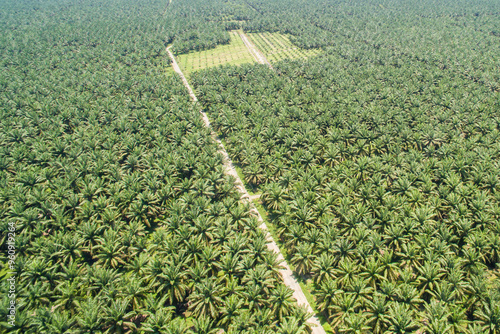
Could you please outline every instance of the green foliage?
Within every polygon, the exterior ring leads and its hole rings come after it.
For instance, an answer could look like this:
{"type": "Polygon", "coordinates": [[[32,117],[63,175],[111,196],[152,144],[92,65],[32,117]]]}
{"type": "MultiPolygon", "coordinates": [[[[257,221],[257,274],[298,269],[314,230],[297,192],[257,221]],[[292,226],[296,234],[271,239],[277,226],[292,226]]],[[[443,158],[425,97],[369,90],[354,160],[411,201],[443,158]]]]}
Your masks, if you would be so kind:
{"type": "Polygon", "coordinates": [[[500,259],[499,104],[500,78],[498,68],[499,7],[497,1],[366,1],[359,3],[325,0],[222,0],[212,1],[50,0],[41,2],[8,0],[0,3],[0,192],[2,333],[131,333],[309,333],[308,313],[294,303],[291,291],[282,284],[275,255],[267,249],[265,236],[247,204],[242,204],[233,180],[224,173],[221,153],[178,77],[164,74],[170,64],[164,48],[171,43],[176,54],[231,47],[231,30],[240,28],[259,35],[258,45],[291,53],[274,59],[274,71],[262,65],[229,66],[195,72],[192,76],[201,105],[207,110],[233,161],[240,166],[245,182],[258,193],[292,266],[311,285],[316,305],[337,333],[497,333],[500,329],[500,306],[498,263],[500,259]],[[6,235],[10,222],[16,222],[17,315],[13,326],[7,324],[6,235]],[[294,47],[307,56],[323,48],[322,56],[292,62],[294,47]]]}
{"type": "Polygon", "coordinates": [[[6,235],[11,221],[16,223],[17,312],[14,327],[5,323],[8,285],[2,270],[2,332],[25,333],[62,333],[69,332],[102,333],[212,333],[230,329],[241,323],[241,315],[246,314],[254,320],[246,322],[247,329],[258,332],[291,323],[304,327],[305,317],[298,313],[295,301],[286,297],[291,293],[276,273],[278,265],[265,245],[265,236],[258,228],[248,206],[242,204],[233,179],[225,174],[221,153],[178,77],[162,74],[169,63],[163,49],[171,33],[163,18],[164,2],[103,1],[2,2],[0,49],[2,54],[0,81],[0,207],[2,268],[6,262],[6,235]],[[272,306],[274,311],[263,317],[259,314],[272,306]],[[230,303],[236,303],[238,310],[229,310],[230,303]],[[281,301],[278,305],[270,305],[274,299],[281,301]]]}
{"type": "MultiPolygon", "coordinates": [[[[312,281],[316,305],[337,331],[348,333],[452,333],[497,331],[498,287],[499,190],[498,183],[500,154],[498,148],[500,125],[498,116],[499,78],[494,73],[496,57],[488,56],[500,41],[484,33],[499,22],[491,3],[449,4],[430,16],[428,8],[411,7],[404,0],[393,4],[409,10],[403,13],[390,9],[391,19],[380,25],[385,32],[379,36],[361,27],[378,23],[383,12],[382,7],[370,14],[373,4],[357,7],[358,14],[349,19],[337,17],[339,24],[335,30],[348,29],[350,37],[339,32],[329,43],[325,56],[306,61],[283,61],[273,64],[275,72],[264,66],[248,66],[202,71],[192,77],[200,99],[225,143],[232,160],[241,166],[246,181],[262,193],[261,199],[297,273],[312,281]],[[432,46],[437,30],[441,36],[439,49],[432,46]],[[411,28],[414,15],[420,15],[418,29],[411,28]],[[450,15],[451,10],[464,11],[463,17],[450,15]],[[467,28],[447,22],[462,21],[467,28]],[[478,15],[468,11],[479,6],[478,15]],[[420,38],[429,39],[428,43],[419,43],[420,38]],[[458,38],[463,42],[455,49],[458,38]]],[[[281,17],[292,16],[290,11],[270,9],[274,4],[291,5],[288,1],[270,1],[255,4],[264,17],[266,10],[280,11],[281,17]]],[[[310,6],[292,15],[306,17],[321,2],[309,2],[310,6]]],[[[314,20],[332,20],[327,8],[324,15],[317,12],[314,20]]],[[[301,21],[297,19],[286,21],[291,25],[301,21]]],[[[256,31],[273,29],[264,25],[256,31]]]]}
{"type": "Polygon", "coordinates": [[[219,45],[213,49],[195,52],[195,51],[177,56],[176,59],[181,69],[185,75],[189,75],[191,72],[215,66],[234,65],[238,65],[248,63],[252,63],[255,61],[251,54],[236,31],[230,31],[230,43],[225,45],[219,45]]]}
{"type": "Polygon", "coordinates": [[[300,58],[305,59],[319,54],[319,49],[304,50],[297,47],[292,44],[288,36],[277,33],[254,33],[248,35],[256,46],[266,57],[269,61],[273,62],[288,59],[295,59],[300,58]]]}

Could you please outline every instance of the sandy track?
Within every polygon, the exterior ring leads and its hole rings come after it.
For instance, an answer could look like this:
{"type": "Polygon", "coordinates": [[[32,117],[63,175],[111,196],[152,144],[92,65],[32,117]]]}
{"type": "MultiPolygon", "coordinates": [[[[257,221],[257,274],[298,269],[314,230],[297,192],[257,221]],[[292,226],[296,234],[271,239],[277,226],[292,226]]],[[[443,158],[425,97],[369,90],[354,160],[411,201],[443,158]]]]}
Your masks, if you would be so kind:
{"type": "Polygon", "coordinates": [[[270,63],[267,59],[253,44],[247,37],[244,33],[243,31],[238,31],[239,34],[241,38],[251,54],[252,54],[258,63],[267,65],[272,69],[273,69],[272,65],[270,63]]]}
{"type": "MultiPolygon", "coordinates": [[[[224,158],[224,165],[227,173],[235,178],[235,184],[242,195],[243,200],[248,201],[251,206],[251,211],[257,216],[258,221],[262,223],[259,227],[266,232],[267,246],[270,250],[278,254],[278,260],[283,268],[280,273],[286,286],[293,290],[293,296],[299,305],[304,305],[309,313],[313,314],[308,323],[313,324],[312,331],[313,334],[326,334],[308,301],[307,300],[298,282],[271,235],[262,217],[252,202],[251,198],[242,181],[238,175],[234,166],[223,144],[212,129],[206,113],[201,110],[200,111],[206,127],[210,128],[212,136],[219,146],[220,152],[224,158]]],[[[198,100],[188,82],[177,63],[173,54],[168,46],[166,50],[172,62],[174,71],[179,74],[194,103],[196,103],[198,100]]],[[[240,36],[248,47],[246,36],[241,33],[240,36]]],[[[266,58],[262,56],[264,60],[263,64],[267,64],[272,68],[266,58]]]]}

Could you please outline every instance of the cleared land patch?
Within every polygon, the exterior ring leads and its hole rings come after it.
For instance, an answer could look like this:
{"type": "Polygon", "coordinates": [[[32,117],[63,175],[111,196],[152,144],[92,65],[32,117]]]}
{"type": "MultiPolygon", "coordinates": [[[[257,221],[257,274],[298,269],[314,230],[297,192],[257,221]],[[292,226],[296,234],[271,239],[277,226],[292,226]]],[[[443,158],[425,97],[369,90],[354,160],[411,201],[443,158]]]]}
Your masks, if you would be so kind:
{"type": "Polygon", "coordinates": [[[293,59],[308,58],[316,55],[320,53],[321,49],[312,49],[308,50],[302,49],[292,44],[288,37],[288,36],[278,33],[273,33],[266,32],[262,33],[247,33],[247,34],[256,46],[265,56],[271,63],[285,59],[293,59]]]}
{"type": "Polygon", "coordinates": [[[179,55],[177,57],[178,63],[183,72],[187,74],[202,69],[222,65],[238,65],[255,62],[254,58],[251,55],[241,39],[235,31],[231,31],[231,40],[229,44],[225,45],[220,45],[213,49],[179,55]]]}

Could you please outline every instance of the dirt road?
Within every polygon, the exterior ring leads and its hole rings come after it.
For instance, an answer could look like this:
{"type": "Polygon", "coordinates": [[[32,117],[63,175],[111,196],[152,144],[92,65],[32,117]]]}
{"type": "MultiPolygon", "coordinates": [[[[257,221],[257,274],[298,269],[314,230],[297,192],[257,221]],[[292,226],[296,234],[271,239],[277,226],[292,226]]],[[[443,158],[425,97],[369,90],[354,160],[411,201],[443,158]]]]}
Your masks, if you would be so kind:
{"type": "Polygon", "coordinates": [[[239,34],[241,38],[251,54],[252,54],[258,63],[268,65],[272,70],[272,66],[263,54],[254,46],[252,42],[250,42],[246,35],[245,35],[243,31],[238,31],[239,34]]]}
{"type": "MultiPolygon", "coordinates": [[[[278,254],[278,260],[283,267],[280,271],[286,286],[293,290],[293,296],[299,305],[304,305],[313,316],[307,321],[313,325],[312,330],[312,334],[326,334],[308,301],[292,271],[280,251],[278,246],[272,237],[262,217],[251,201],[251,197],[245,187],[242,181],[238,175],[234,166],[224,146],[216,134],[211,128],[209,120],[205,112],[200,109],[205,125],[212,130],[211,132],[212,136],[219,146],[220,151],[224,158],[224,162],[226,173],[234,177],[236,186],[242,195],[242,198],[250,203],[252,212],[257,216],[258,221],[262,223],[259,227],[266,232],[267,246],[270,250],[278,254]]],[[[179,74],[193,101],[195,104],[198,100],[188,82],[177,63],[169,47],[166,50],[171,60],[175,72],[179,74]]],[[[243,40],[248,47],[246,36],[240,34],[243,40]]],[[[263,60],[262,64],[267,64],[272,68],[263,55],[263,60]]]]}

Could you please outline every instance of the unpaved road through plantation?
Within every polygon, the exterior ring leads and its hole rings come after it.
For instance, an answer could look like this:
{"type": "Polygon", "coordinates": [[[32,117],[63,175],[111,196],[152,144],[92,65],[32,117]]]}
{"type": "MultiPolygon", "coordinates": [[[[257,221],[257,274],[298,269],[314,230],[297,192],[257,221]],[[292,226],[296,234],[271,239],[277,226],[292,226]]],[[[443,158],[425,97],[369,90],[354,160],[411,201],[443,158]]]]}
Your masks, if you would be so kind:
{"type": "MultiPolygon", "coordinates": [[[[226,173],[234,177],[236,186],[242,195],[243,200],[248,201],[251,206],[251,210],[257,217],[259,222],[261,222],[260,229],[264,230],[266,234],[267,244],[268,249],[278,254],[278,260],[283,269],[279,269],[286,286],[293,290],[293,296],[299,305],[305,306],[309,313],[314,315],[307,321],[313,325],[311,333],[318,334],[327,334],[321,325],[319,320],[315,314],[298,282],[276,243],[269,232],[267,226],[262,217],[251,201],[251,197],[245,187],[244,184],[238,175],[234,166],[223,144],[212,129],[208,117],[204,111],[200,110],[203,119],[206,127],[210,128],[212,136],[219,146],[221,154],[223,155],[225,168],[226,173]]],[[[171,60],[174,71],[179,74],[194,103],[197,103],[197,98],[177,63],[175,57],[168,46],[166,50],[171,60]]],[[[272,68],[269,62],[255,48],[248,40],[244,34],[240,33],[241,38],[252,53],[252,46],[255,53],[261,56],[259,63],[266,64],[272,68]]]]}
{"type": "Polygon", "coordinates": [[[272,70],[272,66],[265,56],[258,50],[242,31],[239,31],[239,34],[244,43],[250,52],[254,57],[258,63],[268,65],[272,70]]]}

